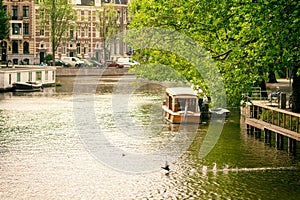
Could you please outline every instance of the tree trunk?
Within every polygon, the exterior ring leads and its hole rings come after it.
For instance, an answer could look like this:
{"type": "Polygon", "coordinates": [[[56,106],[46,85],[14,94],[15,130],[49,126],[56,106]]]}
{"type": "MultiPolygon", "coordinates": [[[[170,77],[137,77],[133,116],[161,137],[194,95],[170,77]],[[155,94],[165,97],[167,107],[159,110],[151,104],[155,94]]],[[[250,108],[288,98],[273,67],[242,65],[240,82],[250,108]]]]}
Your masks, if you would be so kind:
{"type": "Polygon", "coordinates": [[[268,73],[269,84],[270,83],[277,83],[276,76],[275,77],[275,72],[272,70],[271,69],[268,73]]]}
{"type": "Polygon", "coordinates": [[[51,18],[51,28],[52,44],[52,65],[55,66],[55,47],[56,39],[55,32],[56,34],[55,27],[55,23],[56,23],[54,19],[54,13],[56,9],[55,6],[55,0],[52,0],[52,10],[53,8],[52,13],[53,11],[51,18]]]}
{"type": "Polygon", "coordinates": [[[300,113],[300,78],[298,75],[297,77],[297,72],[300,66],[298,65],[299,66],[295,66],[292,73],[293,77],[292,90],[292,112],[300,113]]]}
{"type": "Polygon", "coordinates": [[[260,87],[262,92],[261,91],[261,96],[264,97],[268,97],[266,85],[266,81],[264,79],[260,82],[259,87],[260,87]]]}

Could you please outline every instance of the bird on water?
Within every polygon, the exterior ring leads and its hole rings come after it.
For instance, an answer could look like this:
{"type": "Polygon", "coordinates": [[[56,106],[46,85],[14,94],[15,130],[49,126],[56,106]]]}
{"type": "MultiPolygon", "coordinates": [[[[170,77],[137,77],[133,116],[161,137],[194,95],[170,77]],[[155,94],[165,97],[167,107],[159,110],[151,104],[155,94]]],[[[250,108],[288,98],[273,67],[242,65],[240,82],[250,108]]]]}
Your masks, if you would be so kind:
{"type": "Polygon", "coordinates": [[[166,163],[164,167],[160,167],[163,169],[167,171],[168,173],[170,170],[170,168],[167,162],[166,163]]]}

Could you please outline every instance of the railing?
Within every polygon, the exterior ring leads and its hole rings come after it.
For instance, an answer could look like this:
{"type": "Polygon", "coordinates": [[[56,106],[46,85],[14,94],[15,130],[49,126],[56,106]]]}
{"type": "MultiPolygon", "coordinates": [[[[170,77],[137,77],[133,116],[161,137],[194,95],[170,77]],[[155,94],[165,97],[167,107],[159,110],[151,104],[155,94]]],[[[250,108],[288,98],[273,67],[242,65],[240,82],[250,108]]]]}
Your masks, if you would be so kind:
{"type": "MultiPolygon", "coordinates": [[[[262,101],[270,102],[273,107],[272,103],[273,104],[276,105],[280,103],[277,95],[280,95],[280,93],[275,96],[269,94],[274,94],[274,91],[270,90],[261,90],[261,88],[259,87],[252,87],[252,89],[250,93],[243,93],[242,95],[245,101],[247,98],[247,101],[259,100],[262,101]],[[261,95],[264,94],[266,95],[261,95]]],[[[291,108],[291,95],[292,94],[283,92],[284,93],[286,94],[286,103],[289,108],[291,108]]]]}
{"type": "Polygon", "coordinates": [[[256,101],[252,102],[252,105],[248,105],[246,106],[250,106],[250,111],[249,116],[250,118],[254,118],[273,125],[292,131],[298,133],[300,133],[300,114],[291,112],[283,109],[279,109],[275,107],[273,107],[269,105],[263,104],[260,102],[254,102],[256,101]]]}

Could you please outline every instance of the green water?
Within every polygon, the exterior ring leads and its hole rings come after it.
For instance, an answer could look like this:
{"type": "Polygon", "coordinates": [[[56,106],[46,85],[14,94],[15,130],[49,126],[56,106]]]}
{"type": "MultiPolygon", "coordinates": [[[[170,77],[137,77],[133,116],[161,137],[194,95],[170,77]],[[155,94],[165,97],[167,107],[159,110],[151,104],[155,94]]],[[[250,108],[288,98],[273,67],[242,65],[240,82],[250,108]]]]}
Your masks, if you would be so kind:
{"type": "MultiPolygon", "coordinates": [[[[196,128],[190,127],[166,124],[161,117],[161,101],[164,96],[163,89],[157,84],[143,86],[130,95],[130,104],[124,103],[125,110],[113,110],[113,104],[114,88],[119,79],[113,81],[101,79],[94,94],[90,104],[81,104],[83,109],[75,108],[80,99],[74,99],[74,77],[65,77],[60,80],[64,86],[57,88],[46,88],[44,92],[38,93],[0,93],[0,199],[284,199],[299,199],[300,185],[299,158],[290,155],[285,151],[277,150],[273,147],[247,134],[244,125],[240,122],[239,109],[232,109],[229,117],[225,122],[220,137],[214,147],[205,158],[200,159],[199,152],[211,123],[205,123],[196,128]],[[190,142],[188,148],[180,153],[176,159],[168,160],[168,152],[161,152],[162,160],[145,160],[150,164],[155,163],[159,166],[164,166],[164,161],[169,161],[171,172],[167,175],[159,168],[143,173],[133,173],[122,170],[122,164],[131,152],[138,152],[141,157],[135,157],[137,162],[151,152],[163,148],[184,131],[194,135],[184,140],[177,141],[173,147],[182,145],[186,142],[190,142]],[[99,141],[97,135],[89,135],[95,130],[89,125],[90,114],[86,111],[93,104],[93,117],[107,140],[99,141]],[[111,147],[117,147],[123,150],[124,154],[108,154],[98,155],[102,150],[111,147]],[[108,156],[114,163],[105,163],[101,156],[108,156]],[[75,119],[78,114],[84,117],[79,122],[75,119]],[[84,141],[84,136],[88,136],[88,145],[84,141]],[[115,163],[120,169],[113,168],[115,163]],[[123,118],[125,114],[129,114],[127,118],[123,118]],[[212,169],[216,162],[216,170],[212,169]],[[82,135],[81,130],[87,135],[82,135]]],[[[94,77],[82,77],[82,84],[87,85],[94,77]]]]}

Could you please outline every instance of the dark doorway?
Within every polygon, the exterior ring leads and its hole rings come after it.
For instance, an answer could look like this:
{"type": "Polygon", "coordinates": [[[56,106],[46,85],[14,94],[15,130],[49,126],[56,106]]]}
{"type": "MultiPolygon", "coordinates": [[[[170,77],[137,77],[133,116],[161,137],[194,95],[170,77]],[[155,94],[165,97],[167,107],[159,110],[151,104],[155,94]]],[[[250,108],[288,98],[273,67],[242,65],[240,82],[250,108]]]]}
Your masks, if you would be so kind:
{"type": "Polygon", "coordinates": [[[40,63],[44,62],[45,54],[45,52],[40,52],[40,63]]]}
{"type": "Polygon", "coordinates": [[[0,45],[1,53],[1,60],[3,64],[6,63],[7,59],[7,43],[4,41],[2,41],[0,45]]]}
{"type": "Polygon", "coordinates": [[[14,54],[18,54],[19,53],[18,50],[18,41],[13,41],[12,46],[12,53],[14,54]]]}

